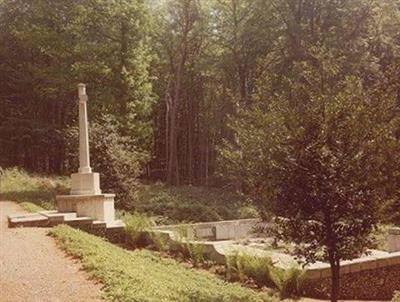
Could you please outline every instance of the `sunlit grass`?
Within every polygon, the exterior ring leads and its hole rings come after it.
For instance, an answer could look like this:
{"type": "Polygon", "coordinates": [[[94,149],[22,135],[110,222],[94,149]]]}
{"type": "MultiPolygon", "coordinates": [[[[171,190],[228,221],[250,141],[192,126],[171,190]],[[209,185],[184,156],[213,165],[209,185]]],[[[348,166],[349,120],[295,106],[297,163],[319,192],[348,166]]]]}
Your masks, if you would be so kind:
{"type": "Polygon", "coordinates": [[[14,201],[22,204],[25,209],[29,211],[34,209],[32,204],[45,209],[53,209],[55,205],[55,196],[58,194],[64,194],[68,192],[69,184],[68,178],[64,177],[48,177],[29,174],[21,169],[13,168],[11,169],[0,170],[0,199],[14,201]]]}
{"type": "Polygon", "coordinates": [[[112,301],[171,302],[187,302],[191,301],[202,302],[246,302],[279,301],[276,297],[249,289],[236,284],[226,282],[207,272],[194,270],[172,259],[161,257],[156,253],[145,250],[139,250],[129,251],[114,245],[98,237],[61,225],[52,229],[51,233],[57,240],[61,248],[65,250],[69,255],[80,259],[85,270],[104,284],[105,296],[112,301]]]}

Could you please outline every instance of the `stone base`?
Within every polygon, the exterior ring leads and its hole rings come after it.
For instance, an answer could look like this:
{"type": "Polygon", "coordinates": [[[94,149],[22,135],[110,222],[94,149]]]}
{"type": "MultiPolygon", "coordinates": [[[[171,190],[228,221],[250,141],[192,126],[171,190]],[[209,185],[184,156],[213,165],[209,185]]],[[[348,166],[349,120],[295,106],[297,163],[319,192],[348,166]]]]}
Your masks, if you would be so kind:
{"type": "Polygon", "coordinates": [[[57,208],[59,212],[76,212],[77,216],[88,217],[92,218],[94,220],[103,221],[107,223],[107,224],[115,222],[114,194],[99,194],[97,195],[62,195],[56,196],[57,208]]]}
{"type": "Polygon", "coordinates": [[[99,173],[75,173],[71,175],[71,190],[70,194],[73,195],[101,195],[100,184],[100,180],[99,173]]]}
{"type": "Polygon", "coordinates": [[[400,227],[394,227],[390,229],[389,228],[388,237],[388,246],[389,252],[400,252],[400,227]]]}

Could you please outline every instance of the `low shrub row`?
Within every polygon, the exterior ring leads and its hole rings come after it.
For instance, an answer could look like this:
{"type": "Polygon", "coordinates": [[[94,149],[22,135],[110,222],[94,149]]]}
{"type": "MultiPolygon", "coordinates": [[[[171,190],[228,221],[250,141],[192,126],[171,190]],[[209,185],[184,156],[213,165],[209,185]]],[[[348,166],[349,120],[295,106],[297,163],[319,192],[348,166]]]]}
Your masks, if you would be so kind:
{"type": "MultiPolygon", "coordinates": [[[[227,258],[227,262],[225,267],[219,269],[218,274],[223,275],[226,280],[233,281],[239,281],[242,283],[255,285],[259,288],[267,287],[276,289],[280,294],[283,299],[299,293],[301,290],[303,271],[298,267],[293,267],[286,270],[276,267],[270,257],[257,257],[249,255],[245,253],[234,253],[227,258]]],[[[150,218],[142,214],[136,213],[134,214],[125,214],[122,217],[126,225],[126,244],[132,248],[145,247],[166,252],[179,259],[189,260],[195,266],[211,268],[216,265],[212,261],[212,259],[208,259],[204,252],[203,245],[195,242],[186,241],[187,228],[182,224],[182,230],[178,231],[176,235],[181,241],[180,245],[169,246],[167,242],[163,242],[163,237],[151,232],[151,229],[156,223],[150,218]]]]}

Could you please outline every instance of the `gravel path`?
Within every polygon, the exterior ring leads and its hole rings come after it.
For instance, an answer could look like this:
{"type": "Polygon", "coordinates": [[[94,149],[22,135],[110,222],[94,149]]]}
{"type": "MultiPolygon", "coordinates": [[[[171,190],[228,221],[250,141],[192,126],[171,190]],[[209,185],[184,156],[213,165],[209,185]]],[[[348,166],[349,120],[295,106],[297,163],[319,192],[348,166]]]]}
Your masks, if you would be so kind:
{"type": "Polygon", "coordinates": [[[7,215],[12,214],[23,213],[23,210],[14,202],[0,201],[0,302],[94,302],[101,301],[101,285],[92,280],[88,280],[88,275],[82,270],[78,262],[66,256],[62,251],[58,249],[53,239],[46,235],[49,229],[41,228],[20,228],[8,229],[7,224],[7,215]]]}

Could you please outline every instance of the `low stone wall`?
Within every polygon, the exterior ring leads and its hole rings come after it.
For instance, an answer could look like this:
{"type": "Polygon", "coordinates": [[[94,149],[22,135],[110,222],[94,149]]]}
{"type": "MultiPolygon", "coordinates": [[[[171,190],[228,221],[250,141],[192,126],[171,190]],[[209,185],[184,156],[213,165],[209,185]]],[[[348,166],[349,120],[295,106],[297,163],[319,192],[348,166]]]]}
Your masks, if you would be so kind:
{"type": "MultiPolygon", "coordinates": [[[[380,300],[390,300],[396,290],[400,290],[400,252],[391,253],[373,250],[371,255],[349,261],[343,261],[341,265],[341,299],[380,300]]],[[[254,228],[260,224],[260,220],[254,219],[229,221],[158,227],[153,230],[170,248],[180,250],[184,244],[199,245],[205,257],[219,264],[226,264],[227,256],[233,251],[238,250],[238,246],[231,240],[254,236],[254,228]],[[186,234],[181,238],[182,229],[186,234]]],[[[326,263],[318,263],[305,266],[303,295],[315,298],[324,299],[329,299],[331,278],[330,266],[326,263]]],[[[265,251],[247,246],[239,249],[256,257],[266,255],[272,259],[275,265],[283,269],[294,266],[288,258],[295,262],[294,258],[289,255],[271,251],[265,251]]]]}
{"type": "Polygon", "coordinates": [[[394,227],[388,230],[388,247],[390,252],[396,252],[400,251],[400,227],[394,227]]]}
{"type": "Polygon", "coordinates": [[[225,240],[235,240],[254,236],[254,229],[262,222],[258,219],[242,219],[240,220],[236,220],[212,222],[188,224],[161,226],[155,228],[155,230],[167,230],[172,231],[178,234],[183,233],[181,235],[189,240],[208,240],[212,241],[225,240]]]}
{"type": "MultiPolygon", "coordinates": [[[[341,284],[340,299],[365,300],[391,300],[396,290],[400,290],[400,264],[390,266],[356,272],[341,275],[341,284]]],[[[310,297],[321,299],[328,299],[330,294],[330,289],[331,279],[328,277],[318,279],[305,279],[303,286],[303,294],[310,297]]]]}

